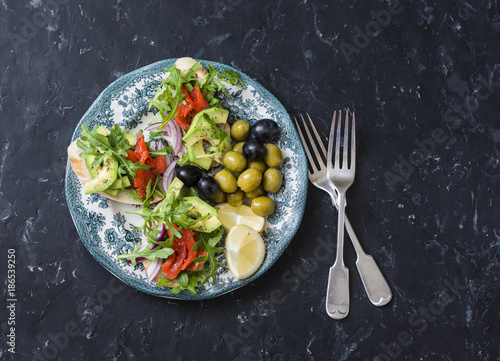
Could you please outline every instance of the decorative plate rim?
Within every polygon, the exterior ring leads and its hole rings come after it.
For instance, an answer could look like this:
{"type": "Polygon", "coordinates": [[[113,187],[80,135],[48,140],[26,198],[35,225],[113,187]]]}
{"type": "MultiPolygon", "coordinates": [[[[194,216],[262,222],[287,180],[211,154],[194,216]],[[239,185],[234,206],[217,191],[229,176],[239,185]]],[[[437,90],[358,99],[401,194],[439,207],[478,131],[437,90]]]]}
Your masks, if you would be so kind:
{"type": "MultiPolygon", "coordinates": [[[[67,161],[65,180],[65,196],[70,214],[83,244],[97,262],[112,274],[126,284],[142,292],[155,296],[169,299],[186,300],[198,300],[214,298],[233,291],[251,283],[261,276],[272,267],[288,246],[298,230],[303,217],[307,194],[307,162],[304,151],[296,130],[288,113],[284,107],[271,93],[255,80],[237,69],[221,63],[202,60],[198,60],[205,66],[210,65],[236,71],[247,85],[252,85],[261,96],[276,105],[283,114],[285,121],[290,123],[292,141],[296,144],[296,151],[303,161],[298,164],[299,168],[298,173],[304,176],[298,178],[296,183],[298,191],[303,193],[295,213],[294,221],[291,229],[287,230],[288,234],[286,241],[280,244],[280,248],[273,255],[273,259],[261,266],[258,271],[248,278],[231,283],[225,284],[211,293],[198,293],[194,295],[187,293],[171,294],[168,289],[156,287],[156,291],[148,288],[143,288],[129,282],[127,278],[113,271],[111,267],[89,243],[90,234],[87,226],[75,211],[74,196],[69,187],[72,171],[69,159],[67,161]]],[[[72,136],[72,141],[79,137],[81,126],[95,119],[99,113],[92,115],[104,99],[113,93],[117,92],[117,88],[122,89],[131,86],[130,82],[142,75],[162,70],[178,58],[169,58],[150,64],[126,74],[112,82],[102,91],[79,121],[72,136]]],[[[217,287],[217,284],[211,287],[217,287]]]]}

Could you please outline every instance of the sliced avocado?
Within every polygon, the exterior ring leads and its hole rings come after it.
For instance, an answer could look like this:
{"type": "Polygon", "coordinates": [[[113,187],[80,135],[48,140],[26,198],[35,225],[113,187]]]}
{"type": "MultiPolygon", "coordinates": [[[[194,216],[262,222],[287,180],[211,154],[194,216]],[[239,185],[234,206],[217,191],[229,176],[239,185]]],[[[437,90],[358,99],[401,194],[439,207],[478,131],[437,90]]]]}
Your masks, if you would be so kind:
{"type": "Polygon", "coordinates": [[[191,204],[191,207],[189,209],[189,215],[193,216],[197,216],[198,212],[202,216],[210,215],[209,217],[197,223],[190,228],[195,231],[209,233],[217,229],[222,225],[217,216],[217,209],[211,206],[199,198],[194,196],[189,197],[185,197],[181,200],[183,204],[191,204]]]}
{"type": "Polygon", "coordinates": [[[168,188],[166,192],[166,197],[164,197],[168,200],[170,197],[172,193],[174,193],[174,197],[177,197],[184,184],[181,180],[176,177],[175,177],[172,182],[168,188]]]}
{"type": "Polygon", "coordinates": [[[108,134],[108,132],[106,128],[102,125],[101,125],[97,128],[96,132],[102,135],[107,136],[108,134]]]}
{"type": "Polygon", "coordinates": [[[186,136],[192,132],[199,128],[208,127],[206,128],[211,128],[210,124],[205,120],[205,115],[208,115],[216,124],[221,123],[226,123],[228,118],[229,112],[227,109],[213,107],[208,109],[203,110],[196,114],[191,123],[190,129],[186,134],[186,136]]]}
{"type": "Polygon", "coordinates": [[[113,189],[109,188],[105,190],[104,189],[104,193],[108,194],[112,196],[116,196],[116,195],[118,191],[118,189],[113,189]]]}
{"type": "Polygon", "coordinates": [[[230,137],[224,138],[224,143],[221,147],[221,152],[210,157],[206,156],[206,152],[204,148],[203,141],[207,141],[211,147],[219,147],[219,139],[213,138],[214,131],[211,124],[206,120],[205,116],[207,116],[216,123],[226,123],[229,113],[227,110],[213,107],[199,112],[194,118],[189,130],[183,138],[185,144],[188,152],[188,156],[190,161],[208,170],[213,160],[220,163],[222,158],[222,154],[231,149],[230,137]]]}
{"type": "Polygon", "coordinates": [[[111,186],[117,178],[118,168],[118,163],[113,157],[105,156],[100,166],[93,168],[100,168],[97,173],[97,177],[91,181],[85,182],[85,193],[88,194],[99,192],[101,192],[109,188],[110,184],[111,186]]]}
{"type": "Polygon", "coordinates": [[[99,166],[91,167],[93,166],[91,166],[95,158],[95,156],[91,154],[86,154],[85,157],[85,162],[86,166],[89,171],[89,172],[94,179],[96,178],[99,171],[99,166]]]}
{"type": "Polygon", "coordinates": [[[203,139],[210,140],[208,139],[213,139],[211,134],[214,134],[214,130],[210,127],[201,127],[203,128],[198,128],[192,132],[186,134],[183,138],[184,143],[187,145],[191,145],[191,146],[198,141],[203,139]]]}
{"type": "Polygon", "coordinates": [[[221,146],[221,149],[219,153],[215,154],[214,155],[213,159],[217,162],[221,164],[222,164],[222,159],[224,154],[232,149],[230,137],[225,137],[221,146]]]}
{"type": "Polygon", "coordinates": [[[124,189],[125,188],[131,186],[131,183],[128,177],[129,176],[124,176],[121,178],[117,178],[109,188],[110,189],[122,189],[122,185],[124,189]]]}
{"type": "MultiPolygon", "coordinates": [[[[93,167],[91,166],[95,158],[95,156],[91,154],[87,154],[86,156],[85,154],[85,163],[87,168],[93,179],[95,179],[98,175],[101,170],[102,166],[97,166],[93,167]]],[[[124,188],[131,186],[131,183],[128,177],[129,176],[124,176],[121,178],[122,179],[118,178],[109,186],[109,189],[121,189],[122,187],[122,183],[124,188]]]]}
{"type": "Polygon", "coordinates": [[[127,140],[130,145],[135,145],[136,143],[137,136],[129,133],[124,133],[123,135],[126,140],[127,140]]]}
{"type": "Polygon", "coordinates": [[[221,145],[220,152],[213,155],[213,157],[206,156],[206,152],[204,148],[203,142],[208,141],[211,146],[217,147],[219,144],[219,140],[209,137],[211,138],[203,138],[192,145],[192,146],[186,143],[187,152],[190,160],[192,162],[207,170],[209,169],[212,163],[212,159],[219,163],[222,163],[222,158],[224,154],[228,151],[232,149],[230,139],[229,137],[224,138],[223,144],[221,145]]]}
{"type": "MultiPolygon", "coordinates": [[[[216,209],[196,196],[188,196],[181,199],[182,204],[190,204],[189,215],[195,217],[199,215],[202,216],[210,215],[209,217],[195,224],[191,229],[195,231],[208,233],[213,231],[220,227],[221,223],[217,217],[217,209],[216,209]]],[[[165,201],[169,201],[172,192],[176,198],[184,185],[184,183],[176,177],[167,189],[165,201]]]]}
{"type": "Polygon", "coordinates": [[[200,140],[191,146],[186,144],[187,153],[190,161],[194,163],[207,170],[209,169],[212,163],[212,158],[207,156],[199,157],[197,156],[201,156],[206,154],[205,150],[203,148],[203,140],[200,140]]]}

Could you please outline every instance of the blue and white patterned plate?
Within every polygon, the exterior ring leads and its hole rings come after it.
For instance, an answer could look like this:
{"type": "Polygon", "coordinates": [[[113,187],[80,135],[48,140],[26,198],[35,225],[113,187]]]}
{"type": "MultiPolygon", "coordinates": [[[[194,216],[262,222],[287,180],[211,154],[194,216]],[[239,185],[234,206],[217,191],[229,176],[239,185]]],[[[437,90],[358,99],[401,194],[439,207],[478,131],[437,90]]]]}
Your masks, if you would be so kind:
{"type": "MultiPolygon", "coordinates": [[[[263,264],[255,274],[244,280],[238,280],[233,277],[225,265],[225,259],[221,255],[221,261],[224,266],[220,270],[217,283],[213,285],[208,282],[193,296],[187,290],[175,295],[170,293],[168,288],[159,288],[153,283],[148,283],[142,264],[133,266],[115,258],[118,254],[129,253],[141,238],[140,232],[134,229],[132,225],[142,225],[142,220],[139,216],[127,214],[126,211],[133,210],[140,206],[123,204],[111,201],[97,194],[85,195],[82,185],[71,168],[69,161],[67,165],[65,190],[68,206],[79,234],[85,246],[96,260],[114,275],[130,286],[149,294],[167,298],[196,300],[212,298],[234,290],[254,281],[270,268],[289,244],[297,230],[302,218],[305,204],[307,188],[307,164],[304,152],[296,131],[287,112],[276,98],[254,80],[238,71],[245,84],[245,88],[228,87],[230,98],[224,97],[221,100],[225,108],[230,111],[230,122],[239,119],[244,119],[252,123],[262,118],[272,118],[279,124],[281,131],[277,144],[283,152],[284,158],[282,169],[284,180],[282,189],[272,196],[276,205],[276,211],[268,218],[262,234],[266,244],[266,256],[263,264]]],[[[85,124],[90,128],[97,124],[110,128],[114,123],[134,133],[143,128],[153,117],[153,112],[148,112],[148,99],[152,98],[161,78],[165,76],[164,67],[171,68],[177,59],[169,59],[143,67],[120,78],[107,87],[96,100],[77,125],[72,141],[80,136],[81,125],[85,124]]],[[[201,61],[204,67],[210,65],[219,70],[236,69],[219,63],[201,61]]]]}

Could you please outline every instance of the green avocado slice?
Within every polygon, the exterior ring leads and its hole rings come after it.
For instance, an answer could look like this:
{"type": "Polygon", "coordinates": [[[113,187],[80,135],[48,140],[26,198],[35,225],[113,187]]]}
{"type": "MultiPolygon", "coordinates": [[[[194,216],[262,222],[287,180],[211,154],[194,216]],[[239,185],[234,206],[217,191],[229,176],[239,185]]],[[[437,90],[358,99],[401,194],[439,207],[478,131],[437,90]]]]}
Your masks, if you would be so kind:
{"type": "Polygon", "coordinates": [[[184,138],[188,137],[190,133],[191,133],[200,128],[204,128],[206,127],[211,128],[210,124],[205,120],[205,115],[209,116],[216,124],[221,123],[226,123],[229,115],[229,111],[225,109],[213,107],[208,109],[203,110],[196,114],[192,122],[189,130],[186,134],[184,138]]]}
{"type": "Polygon", "coordinates": [[[109,188],[110,189],[115,189],[117,190],[131,186],[131,183],[128,176],[124,176],[121,178],[117,178],[109,188]]]}
{"type": "Polygon", "coordinates": [[[117,178],[118,168],[118,162],[114,158],[110,156],[105,156],[100,166],[94,167],[93,171],[97,172],[97,176],[92,180],[85,183],[85,193],[88,194],[105,191],[107,189],[114,183],[117,178]],[[100,169],[98,170],[94,168],[100,169]]]}
{"type": "Polygon", "coordinates": [[[217,217],[217,209],[216,209],[196,196],[192,196],[190,197],[185,197],[181,200],[183,204],[191,204],[191,207],[189,209],[189,214],[193,216],[199,215],[204,216],[209,215],[209,217],[189,227],[195,231],[209,233],[219,228],[222,224],[217,217]]]}

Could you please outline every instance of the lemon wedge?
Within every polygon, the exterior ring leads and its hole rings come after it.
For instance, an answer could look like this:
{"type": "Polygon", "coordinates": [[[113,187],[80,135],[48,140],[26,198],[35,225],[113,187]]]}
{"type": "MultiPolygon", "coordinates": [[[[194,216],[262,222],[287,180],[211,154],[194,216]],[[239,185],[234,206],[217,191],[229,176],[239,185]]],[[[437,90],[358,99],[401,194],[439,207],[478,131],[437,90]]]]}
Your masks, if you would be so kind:
{"type": "Polygon", "coordinates": [[[249,227],[258,232],[262,231],[265,223],[265,218],[257,215],[252,211],[250,207],[246,205],[242,205],[235,207],[227,203],[223,203],[225,204],[220,205],[218,212],[218,217],[224,228],[228,233],[235,225],[244,225],[249,227]]]}
{"type": "Polygon", "coordinates": [[[230,230],[226,238],[225,245],[225,255],[229,269],[234,276],[238,279],[244,279],[249,277],[257,271],[263,263],[265,255],[265,245],[263,240],[259,233],[247,226],[241,225],[237,225],[230,230]]]}

